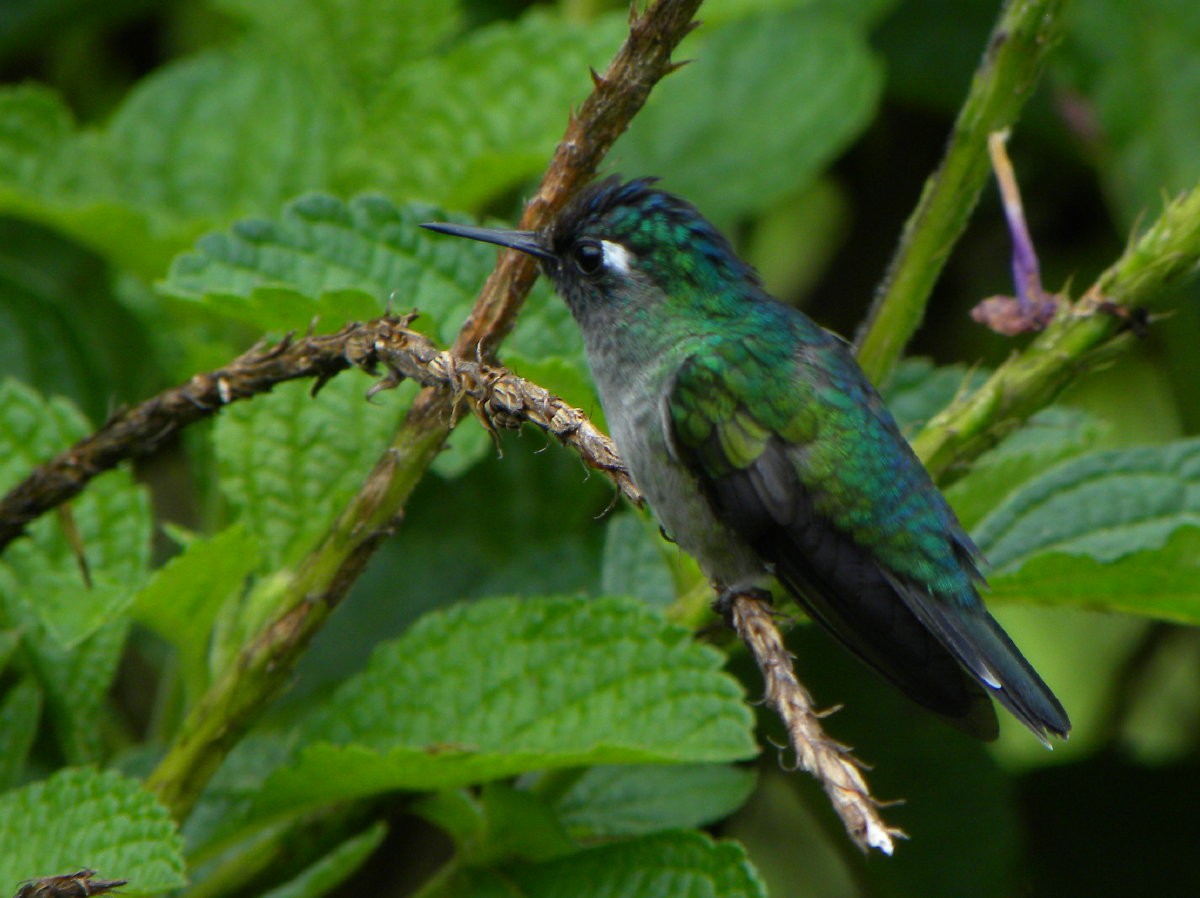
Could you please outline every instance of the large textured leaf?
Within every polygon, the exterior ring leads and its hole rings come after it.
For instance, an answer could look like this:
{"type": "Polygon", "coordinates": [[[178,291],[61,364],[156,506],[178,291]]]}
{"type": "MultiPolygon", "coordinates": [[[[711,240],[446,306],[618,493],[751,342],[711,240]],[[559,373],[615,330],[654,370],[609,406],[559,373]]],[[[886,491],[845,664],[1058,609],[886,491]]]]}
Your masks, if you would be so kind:
{"type": "MultiPolygon", "coordinates": [[[[63,509],[62,515],[47,514],[28,527],[29,537],[9,545],[0,564],[0,594],[9,614],[25,620],[36,619],[60,645],[69,649],[125,610],[145,576],[149,560],[151,524],[148,498],[124,470],[116,470],[94,481],[86,492],[63,509]],[[76,530],[87,567],[86,575],[74,553],[70,532],[76,530]]],[[[62,399],[48,400],[12,380],[0,383],[0,484],[11,485],[24,473],[89,432],[90,427],[76,409],[62,399]]]]}
{"type": "Polygon", "coordinates": [[[1015,570],[1034,555],[1053,552],[1088,556],[1105,563],[1141,550],[1162,548],[1169,536],[1181,527],[1200,525],[1200,440],[1185,440],[1164,446],[1098,452],[1061,464],[1031,483],[981,523],[974,535],[997,573],[1015,570]]]}
{"type": "Polygon", "coordinates": [[[1063,552],[1048,552],[1034,556],[1015,570],[990,577],[991,595],[998,599],[1120,612],[1190,624],[1200,624],[1200,529],[1190,525],[1175,532],[1158,548],[1134,552],[1108,562],[1063,552]]]}
{"type": "Polygon", "coordinates": [[[872,54],[861,29],[838,14],[812,7],[788,12],[749,17],[721,29],[701,45],[694,62],[661,85],[614,151],[616,167],[628,174],[663,176],[664,185],[694,200],[709,216],[725,221],[771,206],[779,194],[802,189],[862,130],[875,110],[882,84],[882,67],[872,54]]]}
{"type": "Polygon", "coordinates": [[[324,185],[341,123],[336,103],[320,80],[314,79],[306,68],[258,43],[226,51],[211,52],[157,71],[129,95],[101,139],[113,162],[112,185],[118,195],[186,219],[220,219],[274,207],[285,198],[324,185]]]}
{"type": "Polygon", "coordinates": [[[135,599],[133,618],[151,629],[174,646],[179,655],[180,672],[189,698],[194,700],[208,683],[208,655],[212,629],[219,610],[224,603],[243,589],[250,574],[258,569],[261,561],[257,544],[243,526],[235,525],[210,538],[196,538],[189,542],[181,553],[157,570],[135,599]]]}
{"type": "Polygon", "coordinates": [[[747,757],[754,753],[750,717],[735,682],[720,672],[720,654],[692,642],[685,630],[666,625],[643,606],[630,600],[545,598],[490,600],[426,616],[401,638],[377,650],[363,673],[347,682],[302,730],[303,751],[265,784],[261,796],[265,807],[291,807],[396,789],[431,790],[487,781],[531,770],[602,763],[719,761],[747,757]]]}
{"type": "Polygon", "coordinates": [[[85,867],[96,870],[102,877],[129,880],[122,893],[130,895],[154,894],[186,885],[181,841],[167,812],[139,782],[110,771],[67,768],[47,779],[0,795],[0,882],[15,884],[29,878],[73,872],[85,867]]]}
{"type": "Polygon", "coordinates": [[[741,847],[733,842],[715,842],[699,833],[677,832],[602,845],[539,864],[518,865],[501,871],[469,868],[428,894],[432,898],[509,898],[515,894],[532,898],[660,898],[667,895],[682,898],[766,898],[765,888],[741,847]]]}
{"type": "Polygon", "coordinates": [[[69,396],[93,419],[103,418],[117,402],[140,400],[148,392],[147,339],[138,322],[117,302],[108,283],[109,275],[102,262],[73,243],[49,231],[11,219],[0,219],[0,374],[18,378],[43,393],[69,396]]]}
{"type": "Polygon", "coordinates": [[[606,15],[587,23],[569,20],[535,9],[514,23],[501,22],[473,31],[446,54],[399,69],[373,106],[372,121],[358,153],[357,170],[347,176],[352,186],[376,184],[394,194],[431,200],[450,207],[469,209],[541,171],[566,125],[569,110],[587,96],[590,89],[588,66],[602,70],[619,45],[626,28],[625,14],[606,15]]]}
{"type": "Polygon", "coordinates": [[[61,230],[106,256],[148,276],[161,271],[181,240],[179,233],[170,234],[165,222],[151,223],[151,214],[131,197],[115,197],[107,151],[92,137],[79,136],[66,104],[53,91],[33,86],[0,90],[0,213],[28,218],[61,230]]]}
{"type": "Polygon", "coordinates": [[[1200,546],[1200,440],[1185,440],[1163,446],[1091,453],[1058,465],[1024,486],[980,523],[974,536],[990,563],[995,592],[1049,601],[1083,602],[1092,607],[1117,607],[1177,619],[1200,621],[1200,564],[1195,547],[1200,546]]]}
{"type": "Polygon", "coordinates": [[[169,260],[204,224],[270,208],[302,190],[325,187],[338,134],[344,135],[340,107],[323,81],[314,78],[306,68],[262,45],[245,45],[229,51],[215,51],[163,68],[131,92],[104,131],[76,131],[60,100],[42,89],[0,93],[0,211],[29,217],[62,230],[108,258],[148,279],[159,275],[169,260]]]}
{"type": "Polygon", "coordinates": [[[1018,431],[1010,435],[999,445],[974,462],[969,473],[947,490],[947,495],[965,528],[972,528],[988,513],[1025,483],[1054,464],[1093,448],[1109,430],[1106,424],[1085,411],[1062,406],[1053,406],[1037,413],[1018,431]]]}
{"type": "Polygon", "coordinates": [[[315,315],[322,316],[327,327],[337,327],[347,320],[379,314],[389,302],[399,310],[415,308],[449,335],[456,329],[495,260],[495,251],[470,241],[439,238],[418,227],[419,222],[444,218],[446,214],[426,205],[414,204],[398,207],[381,196],[360,196],[347,203],[327,195],[313,194],[288,204],[277,221],[251,220],[239,222],[228,232],[206,235],[192,252],[177,259],[160,289],[179,298],[201,302],[225,314],[262,328],[279,330],[306,327],[315,315]]]}
{"type": "Polygon", "coordinates": [[[556,808],[564,824],[575,834],[591,837],[604,837],[637,835],[677,828],[691,828],[712,824],[737,810],[748,798],[756,783],[753,771],[728,765],[698,764],[666,766],[604,766],[591,768],[558,800],[556,808]]]}
{"type": "Polygon", "coordinates": [[[258,37],[282,52],[307,62],[313,69],[338,79],[366,106],[395,69],[425,55],[451,37],[460,25],[461,13],[456,0],[406,0],[402,4],[386,0],[217,0],[216,5],[252,23],[258,37]]]}
{"type": "Polygon", "coordinates": [[[128,629],[128,621],[119,618],[103,626],[70,650],[66,649],[24,604],[2,601],[5,591],[0,588],[0,614],[22,629],[22,658],[40,685],[49,719],[53,725],[59,748],[70,763],[97,762],[103,754],[102,731],[96,724],[107,693],[115,675],[128,629]]]}
{"type": "Polygon", "coordinates": [[[399,415],[394,405],[368,403],[363,399],[369,380],[348,374],[333,380],[314,398],[307,383],[288,383],[252,403],[233,405],[218,419],[215,440],[222,489],[237,511],[239,521],[256,539],[268,571],[294,562],[329,525],[355,491],[385,447],[399,415]]]}

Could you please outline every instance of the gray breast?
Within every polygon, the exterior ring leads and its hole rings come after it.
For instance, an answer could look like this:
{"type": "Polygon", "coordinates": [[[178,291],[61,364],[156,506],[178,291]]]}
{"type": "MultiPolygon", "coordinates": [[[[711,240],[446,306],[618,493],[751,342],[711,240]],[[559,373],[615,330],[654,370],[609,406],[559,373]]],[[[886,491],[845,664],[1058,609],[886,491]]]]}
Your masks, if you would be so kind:
{"type": "Polygon", "coordinates": [[[596,378],[611,434],[632,477],[647,499],[660,524],[680,547],[696,558],[706,575],[722,587],[754,585],[766,574],[764,563],[737,535],[716,518],[696,478],[676,457],[671,447],[663,402],[675,369],[659,370],[620,378],[596,378]]]}

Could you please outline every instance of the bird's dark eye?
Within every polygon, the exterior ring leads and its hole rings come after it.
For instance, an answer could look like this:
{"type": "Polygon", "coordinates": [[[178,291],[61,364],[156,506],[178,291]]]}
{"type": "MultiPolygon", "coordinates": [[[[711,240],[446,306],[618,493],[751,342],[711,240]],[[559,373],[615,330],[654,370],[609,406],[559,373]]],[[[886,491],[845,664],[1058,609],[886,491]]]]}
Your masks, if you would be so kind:
{"type": "Polygon", "coordinates": [[[604,255],[602,247],[596,241],[586,240],[576,244],[571,252],[576,266],[581,273],[587,276],[595,275],[602,269],[604,261],[604,255]]]}

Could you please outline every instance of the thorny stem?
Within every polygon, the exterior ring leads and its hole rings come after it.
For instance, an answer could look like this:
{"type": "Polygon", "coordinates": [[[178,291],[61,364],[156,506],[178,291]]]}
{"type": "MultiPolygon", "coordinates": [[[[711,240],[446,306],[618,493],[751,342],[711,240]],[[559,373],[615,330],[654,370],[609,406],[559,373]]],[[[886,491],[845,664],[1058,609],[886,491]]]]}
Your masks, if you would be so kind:
{"type": "Polygon", "coordinates": [[[91,479],[126,460],[148,457],[175,438],[186,426],[214,415],[227,404],[265,392],[287,380],[315,377],[318,385],[349,366],[343,341],[349,328],[338,334],[295,341],[289,337],[271,347],[255,346],[223,368],[193,376],[186,382],[133,407],[114,412],[101,428],[55,458],[38,467],[0,499],[0,552],[25,531],[25,526],[50,509],[70,500],[84,489],[91,479]]]}
{"type": "Polygon", "coordinates": [[[967,463],[994,445],[1055,398],[1073,379],[1104,360],[1129,339],[1130,326],[1169,304],[1173,288],[1195,272],[1200,261],[1200,186],[1170,201],[1161,216],[1108,268],[1072,307],[1061,307],[1055,319],[1027,348],[1002,364],[980,388],[952,404],[932,419],[912,440],[914,449],[938,482],[945,485],[965,472],[967,463]]]}
{"type": "Polygon", "coordinates": [[[1006,129],[1014,123],[1037,82],[1047,56],[1060,37],[1066,0],[1009,0],[1004,5],[955,126],[942,163],[926,183],[917,206],[906,223],[900,242],[858,338],[858,362],[876,385],[886,380],[922,319],[931,290],[973,210],[989,177],[988,138],[992,132],[1006,129]]]}

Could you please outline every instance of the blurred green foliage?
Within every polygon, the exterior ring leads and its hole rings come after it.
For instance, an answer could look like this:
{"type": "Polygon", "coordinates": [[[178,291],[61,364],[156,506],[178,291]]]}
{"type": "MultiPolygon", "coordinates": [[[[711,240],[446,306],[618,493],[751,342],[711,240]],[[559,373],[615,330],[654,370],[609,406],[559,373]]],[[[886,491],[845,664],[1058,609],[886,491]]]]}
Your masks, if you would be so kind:
{"type": "MultiPolygon", "coordinates": [[[[887,815],[912,835],[893,860],[854,854],[814,782],[776,770],[777,721],[746,709],[761,684],[743,655],[720,655],[662,616],[698,575],[642,514],[609,508],[610,489],[534,431],[493,443],[472,421],[462,425],[407,509],[407,518],[307,653],[294,686],[219,770],[179,837],[138,784],[188,712],[262,622],[279,576],[294,569],[364,478],[414,392],[408,387],[364,404],[365,377],[343,374],[313,399],[300,384],[231,408],[150,463],[101,476],[69,509],[86,551],[90,585],[69,547],[65,519],[48,514],[0,560],[0,789],[0,884],[92,866],[139,895],[178,889],[195,898],[348,894],[494,895],[935,896],[1200,894],[1200,873],[1185,859],[1200,830],[1185,797],[1200,756],[1200,463],[1194,435],[1200,428],[1200,316],[1195,288],[1115,368],[1085,380],[976,465],[948,494],[991,558],[997,613],[1070,708],[1077,730],[1053,755],[1008,728],[996,746],[981,746],[915,712],[807,626],[791,633],[802,676],[822,703],[847,705],[828,727],[874,764],[877,795],[908,800],[887,815]]],[[[590,80],[622,41],[626,11],[620,0],[122,0],[7,0],[0,9],[0,488],[89,431],[111,410],[230,358],[260,336],[418,306],[423,330],[444,341],[454,335],[495,255],[484,245],[432,239],[413,226],[432,217],[513,219],[590,80]]],[[[678,57],[695,60],[663,84],[616,148],[606,170],[659,175],[727,227],[776,292],[846,334],[858,324],[923,179],[934,167],[997,10],[983,0],[710,0],[678,57]]],[[[1136,219],[1155,216],[1162,197],[1200,182],[1200,7],[1192,0],[1094,0],[1071,7],[1065,40],[1010,145],[1049,287],[1086,283],[1119,251],[1136,219]]],[[[912,430],[1011,351],[1012,342],[973,325],[965,311],[986,295],[1009,292],[1009,242],[997,201],[987,197],[939,284],[913,355],[886,386],[900,422],[912,430]]],[[[566,308],[540,285],[501,354],[512,367],[602,419],[566,308]]]]}

